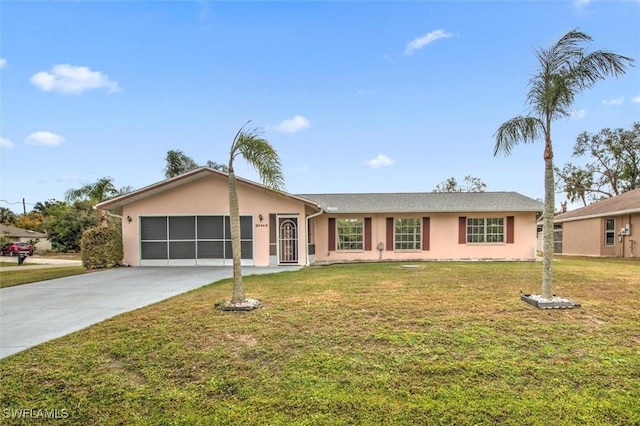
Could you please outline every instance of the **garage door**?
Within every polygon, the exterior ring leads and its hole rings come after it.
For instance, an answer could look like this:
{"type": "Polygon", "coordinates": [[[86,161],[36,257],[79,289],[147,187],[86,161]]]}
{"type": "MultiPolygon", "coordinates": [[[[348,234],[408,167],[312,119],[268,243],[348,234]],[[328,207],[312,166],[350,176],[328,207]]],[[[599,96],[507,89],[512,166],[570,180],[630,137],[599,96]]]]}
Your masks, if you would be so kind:
{"type": "MultiPolygon", "coordinates": [[[[140,253],[142,266],[175,265],[232,265],[232,257],[230,223],[230,216],[148,216],[140,218],[140,253]]],[[[241,248],[243,265],[253,265],[253,216],[241,216],[241,248]]]]}

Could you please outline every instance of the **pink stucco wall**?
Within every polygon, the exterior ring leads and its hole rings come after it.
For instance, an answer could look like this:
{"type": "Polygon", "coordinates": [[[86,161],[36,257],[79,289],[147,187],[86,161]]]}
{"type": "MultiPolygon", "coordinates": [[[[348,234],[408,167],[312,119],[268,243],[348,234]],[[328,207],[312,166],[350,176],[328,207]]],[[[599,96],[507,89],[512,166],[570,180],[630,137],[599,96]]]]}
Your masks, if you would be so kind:
{"type": "Polygon", "coordinates": [[[471,214],[465,213],[395,214],[324,215],[315,219],[314,227],[315,231],[316,252],[315,261],[320,262],[360,260],[374,261],[379,259],[386,260],[417,260],[486,259],[524,259],[529,260],[535,258],[536,236],[536,226],[535,213],[524,213],[506,212],[508,213],[471,214]],[[460,216],[473,217],[501,217],[514,216],[514,244],[458,244],[458,221],[460,216]],[[372,251],[331,251],[328,246],[329,240],[328,235],[329,217],[344,218],[357,218],[372,217],[372,251]],[[415,218],[424,216],[430,217],[430,249],[418,251],[396,251],[386,246],[386,217],[403,218],[415,218]],[[381,241],[385,246],[382,256],[376,247],[381,241]]]}
{"type": "MultiPolygon", "coordinates": [[[[186,215],[228,215],[229,211],[227,179],[216,175],[210,175],[184,184],[177,188],[165,191],[131,203],[123,207],[122,214],[124,218],[131,216],[132,222],[123,221],[124,261],[133,266],[140,265],[140,241],[139,216],[165,215],[169,216],[186,215]]],[[[299,235],[306,235],[305,204],[286,196],[272,193],[251,185],[238,182],[240,214],[253,216],[254,230],[254,252],[253,257],[255,266],[269,266],[269,213],[298,215],[299,235]],[[264,222],[260,223],[258,217],[261,213],[264,222]]],[[[306,262],[306,249],[301,243],[299,252],[301,265],[306,262]]]]}
{"type": "MultiPolygon", "coordinates": [[[[253,217],[253,260],[244,260],[255,266],[268,266],[278,263],[276,253],[270,250],[270,235],[276,235],[276,230],[271,230],[270,214],[298,217],[298,259],[300,265],[316,262],[396,260],[462,259],[535,259],[536,229],[535,212],[508,212],[479,214],[461,213],[372,214],[342,215],[324,213],[311,219],[306,218],[319,212],[313,206],[295,197],[271,192],[259,186],[238,181],[240,215],[253,217]],[[459,216],[474,217],[514,217],[514,244],[458,244],[459,216]],[[430,218],[430,249],[417,251],[396,251],[386,245],[386,217],[430,218]],[[355,217],[371,219],[371,251],[333,251],[328,248],[328,227],[330,217],[337,218],[355,217]],[[307,256],[307,235],[315,248],[315,254],[307,256]],[[381,241],[385,246],[384,252],[377,251],[377,246],[381,241]],[[307,233],[308,221],[311,226],[307,233]],[[264,220],[259,220],[261,214],[264,220]]],[[[122,225],[125,254],[124,261],[133,266],[140,266],[140,216],[229,215],[227,176],[216,174],[209,174],[181,183],[173,188],[160,186],[155,187],[123,204],[122,211],[123,220],[122,225]],[[133,219],[129,223],[127,217],[133,219]]],[[[206,265],[217,261],[209,259],[172,259],[171,261],[147,260],[144,264],[206,265]]]]}

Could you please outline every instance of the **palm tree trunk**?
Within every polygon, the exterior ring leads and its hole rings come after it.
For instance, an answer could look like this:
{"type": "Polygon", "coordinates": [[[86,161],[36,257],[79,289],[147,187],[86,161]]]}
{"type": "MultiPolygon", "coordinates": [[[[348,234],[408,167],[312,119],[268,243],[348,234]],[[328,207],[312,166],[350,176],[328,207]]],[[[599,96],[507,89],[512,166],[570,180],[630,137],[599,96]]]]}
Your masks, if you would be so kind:
{"type": "Polygon", "coordinates": [[[239,206],[235,174],[231,165],[228,172],[229,182],[229,200],[232,242],[233,264],[233,294],[231,303],[235,304],[245,302],[245,297],[242,280],[241,261],[241,246],[240,227],[239,206]]]}
{"type": "Polygon", "coordinates": [[[549,299],[553,297],[553,268],[554,246],[554,227],[553,222],[555,207],[555,190],[553,164],[553,154],[550,137],[547,137],[544,156],[545,164],[545,193],[543,219],[543,273],[541,297],[549,299]]]}

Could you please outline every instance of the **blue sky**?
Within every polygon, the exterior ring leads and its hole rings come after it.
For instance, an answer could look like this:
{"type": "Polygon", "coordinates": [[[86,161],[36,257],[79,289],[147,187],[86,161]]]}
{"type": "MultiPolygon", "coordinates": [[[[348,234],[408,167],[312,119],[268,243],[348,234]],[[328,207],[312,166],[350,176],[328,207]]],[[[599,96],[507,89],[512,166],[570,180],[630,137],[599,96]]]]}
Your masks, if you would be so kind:
{"type": "MultiPolygon", "coordinates": [[[[534,198],[543,198],[542,143],[517,147],[510,157],[493,157],[494,132],[502,122],[526,111],[527,80],[535,70],[534,48],[548,46],[574,27],[593,36],[592,49],[606,49],[640,60],[640,1],[415,1],[411,2],[343,1],[296,2],[116,1],[31,2],[10,0],[0,3],[0,124],[1,186],[0,205],[21,213],[23,197],[29,209],[35,202],[63,198],[65,191],[109,175],[117,186],[140,188],[162,180],[165,152],[177,148],[204,165],[208,159],[225,164],[232,139],[241,125],[251,119],[281,155],[288,193],[430,191],[451,175],[461,180],[468,174],[479,178],[493,191],[516,191],[534,198]]],[[[574,140],[583,130],[594,133],[605,127],[629,127],[640,118],[640,68],[637,63],[623,79],[603,81],[577,99],[574,117],[554,123],[555,164],[569,161],[574,140]]],[[[242,161],[236,168],[239,175],[257,181],[258,177],[242,161]]]]}

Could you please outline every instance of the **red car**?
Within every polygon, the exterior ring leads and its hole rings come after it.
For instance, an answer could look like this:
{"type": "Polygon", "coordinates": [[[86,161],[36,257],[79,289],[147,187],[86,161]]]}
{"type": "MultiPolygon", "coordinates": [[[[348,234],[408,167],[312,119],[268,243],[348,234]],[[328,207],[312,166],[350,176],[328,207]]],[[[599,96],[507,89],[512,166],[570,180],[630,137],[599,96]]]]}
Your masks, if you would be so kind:
{"type": "Polygon", "coordinates": [[[0,250],[2,256],[9,255],[14,256],[20,253],[26,253],[31,256],[33,253],[33,247],[31,244],[22,242],[12,242],[4,245],[0,250]]]}

